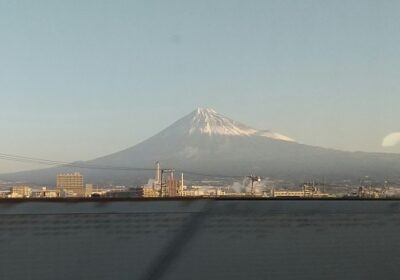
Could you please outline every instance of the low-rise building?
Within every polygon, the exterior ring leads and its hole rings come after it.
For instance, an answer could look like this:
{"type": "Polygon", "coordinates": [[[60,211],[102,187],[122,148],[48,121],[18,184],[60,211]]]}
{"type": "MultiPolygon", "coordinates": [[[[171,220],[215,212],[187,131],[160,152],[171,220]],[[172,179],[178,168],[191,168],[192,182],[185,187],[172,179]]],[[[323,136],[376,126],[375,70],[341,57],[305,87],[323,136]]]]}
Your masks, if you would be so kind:
{"type": "Polygon", "coordinates": [[[27,198],[31,197],[32,191],[32,189],[28,186],[14,186],[10,188],[10,193],[9,197],[12,198],[27,198]]]}
{"type": "Polygon", "coordinates": [[[54,189],[47,189],[47,187],[42,187],[41,189],[37,190],[32,190],[32,198],[56,198],[60,196],[60,192],[54,189]]]}
{"type": "Polygon", "coordinates": [[[85,187],[85,197],[91,197],[93,190],[93,185],[91,184],[86,184],[85,187]]]}
{"type": "Polygon", "coordinates": [[[132,187],[134,188],[122,189],[117,189],[111,190],[107,192],[103,195],[104,197],[113,198],[137,198],[144,197],[144,192],[143,188],[139,187],[132,187]]]}

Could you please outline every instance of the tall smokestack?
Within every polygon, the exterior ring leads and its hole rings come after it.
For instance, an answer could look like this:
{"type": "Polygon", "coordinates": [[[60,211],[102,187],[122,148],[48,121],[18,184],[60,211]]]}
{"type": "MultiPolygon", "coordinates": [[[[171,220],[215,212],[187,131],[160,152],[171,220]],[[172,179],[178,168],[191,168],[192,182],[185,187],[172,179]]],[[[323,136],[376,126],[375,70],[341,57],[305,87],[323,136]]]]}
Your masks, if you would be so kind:
{"type": "Polygon", "coordinates": [[[183,195],[184,183],[184,175],[185,174],[181,173],[181,178],[180,193],[181,197],[183,195]]]}
{"type": "Polygon", "coordinates": [[[157,160],[156,165],[156,171],[155,178],[156,184],[159,184],[160,182],[160,164],[157,160]]]}

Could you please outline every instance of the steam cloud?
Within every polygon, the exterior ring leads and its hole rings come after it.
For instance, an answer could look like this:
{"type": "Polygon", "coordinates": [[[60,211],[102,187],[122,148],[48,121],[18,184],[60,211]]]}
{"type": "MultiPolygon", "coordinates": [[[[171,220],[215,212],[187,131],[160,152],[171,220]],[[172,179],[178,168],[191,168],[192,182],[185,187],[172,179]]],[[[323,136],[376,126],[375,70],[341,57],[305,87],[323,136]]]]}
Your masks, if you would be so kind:
{"type": "MultiPolygon", "coordinates": [[[[245,192],[247,193],[251,191],[251,181],[248,179],[244,179],[243,182],[239,183],[240,182],[234,182],[230,187],[231,191],[232,191],[235,193],[241,193],[245,192]]],[[[260,182],[255,182],[254,185],[255,190],[259,190],[264,188],[266,184],[266,182],[267,181],[263,180],[260,182]]]]}
{"type": "Polygon", "coordinates": [[[235,182],[231,187],[231,190],[236,193],[240,193],[245,192],[247,191],[247,187],[244,184],[244,182],[242,183],[235,182]]]}
{"type": "Polygon", "coordinates": [[[397,145],[400,144],[400,132],[395,132],[397,133],[392,133],[388,135],[383,139],[382,146],[385,147],[392,147],[397,145]]]}

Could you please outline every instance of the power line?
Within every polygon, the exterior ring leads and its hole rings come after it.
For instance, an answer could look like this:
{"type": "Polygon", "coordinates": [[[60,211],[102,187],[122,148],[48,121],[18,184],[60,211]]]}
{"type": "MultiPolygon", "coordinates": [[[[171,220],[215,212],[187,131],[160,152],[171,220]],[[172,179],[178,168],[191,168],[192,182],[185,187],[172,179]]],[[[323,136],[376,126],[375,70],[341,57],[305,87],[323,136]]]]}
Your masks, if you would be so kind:
{"type": "MultiPolygon", "coordinates": [[[[156,171],[156,168],[136,167],[119,166],[105,165],[99,165],[87,163],[83,163],[58,161],[40,158],[24,156],[20,155],[14,155],[10,154],[0,153],[0,160],[4,160],[17,162],[28,163],[33,163],[50,166],[57,167],[68,167],[84,169],[96,169],[100,170],[121,171],[156,171]]],[[[185,170],[178,169],[175,171],[189,175],[202,177],[215,178],[228,178],[237,179],[246,177],[246,175],[241,176],[237,175],[210,174],[196,172],[185,170]]]]}
{"type": "Polygon", "coordinates": [[[125,167],[113,166],[103,165],[99,165],[83,163],[75,163],[51,160],[39,158],[35,158],[17,155],[13,155],[0,153],[0,159],[28,163],[34,163],[51,166],[68,167],[84,168],[91,169],[104,169],[128,171],[132,170],[143,171],[151,171],[156,170],[153,168],[147,168],[125,167]]]}

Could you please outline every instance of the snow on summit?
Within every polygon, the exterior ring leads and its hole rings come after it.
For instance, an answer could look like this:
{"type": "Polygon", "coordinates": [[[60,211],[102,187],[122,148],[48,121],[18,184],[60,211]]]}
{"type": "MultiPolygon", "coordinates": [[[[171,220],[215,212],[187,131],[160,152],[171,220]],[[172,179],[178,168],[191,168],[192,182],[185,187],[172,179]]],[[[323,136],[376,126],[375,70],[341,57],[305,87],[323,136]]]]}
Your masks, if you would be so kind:
{"type": "Polygon", "coordinates": [[[202,134],[207,134],[210,136],[214,135],[247,136],[259,136],[279,140],[294,142],[294,140],[284,135],[270,131],[266,130],[265,131],[256,129],[226,117],[218,113],[214,109],[198,108],[188,116],[185,119],[190,122],[189,131],[190,135],[199,133],[202,134]]]}
{"type": "Polygon", "coordinates": [[[234,121],[219,114],[212,109],[207,109],[199,108],[194,112],[192,113],[193,117],[191,121],[191,127],[189,133],[192,134],[196,132],[199,132],[203,134],[207,134],[211,135],[214,134],[227,135],[246,136],[255,134],[258,131],[240,123],[234,121]]]}

